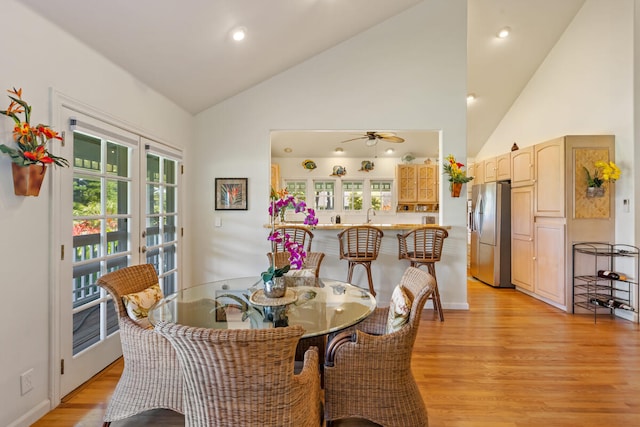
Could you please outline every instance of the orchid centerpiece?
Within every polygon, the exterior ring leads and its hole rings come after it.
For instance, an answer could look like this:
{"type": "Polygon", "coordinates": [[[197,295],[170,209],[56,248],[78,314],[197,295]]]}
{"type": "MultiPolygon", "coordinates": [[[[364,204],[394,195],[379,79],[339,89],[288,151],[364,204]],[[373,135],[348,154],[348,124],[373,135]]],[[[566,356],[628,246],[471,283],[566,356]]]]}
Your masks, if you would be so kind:
{"type": "Polygon", "coordinates": [[[70,166],[66,159],[54,155],[49,152],[46,146],[47,142],[53,139],[62,140],[58,133],[52,130],[48,125],[40,124],[32,126],[30,122],[32,108],[27,102],[22,99],[22,89],[14,89],[8,91],[11,102],[6,110],[0,110],[0,114],[6,115],[14,120],[15,126],[13,132],[13,138],[17,145],[17,148],[12,148],[4,144],[0,144],[0,151],[9,155],[14,163],[20,166],[28,166],[32,164],[40,164],[44,166],[52,163],[58,166],[70,166]],[[21,114],[25,114],[23,119],[18,116],[21,114]]]}
{"type": "MultiPolygon", "coordinates": [[[[276,244],[282,244],[289,255],[289,264],[281,268],[277,268],[272,264],[267,271],[262,273],[262,278],[265,283],[271,280],[275,277],[281,277],[293,267],[297,270],[301,268],[307,255],[302,245],[292,240],[290,235],[275,229],[275,225],[276,219],[287,209],[291,209],[298,213],[305,213],[304,224],[313,227],[318,224],[318,220],[315,216],[315,210],[307,206],[305,201],[299,200],[294,196],[289,194],[286,189],[276,191],[272,188],[270,198],[269,212],[271,229],[268,240],[272,242],[272,252],[275,252],[275,248],[276,244]]],[[[272,256],[273,261],[276,256],[272,256]]]]}

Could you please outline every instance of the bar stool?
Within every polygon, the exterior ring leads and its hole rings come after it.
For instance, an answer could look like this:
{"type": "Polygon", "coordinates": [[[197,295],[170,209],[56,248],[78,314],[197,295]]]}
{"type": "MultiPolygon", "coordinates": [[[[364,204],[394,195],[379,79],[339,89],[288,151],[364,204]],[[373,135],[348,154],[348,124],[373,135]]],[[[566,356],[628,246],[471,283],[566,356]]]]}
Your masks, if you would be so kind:
{"type": "Polygon", "coordinates": [[[440,261],[444,239],[448,237],[448,233],[446,229],[440,227],[430,226],[412,229],[404,234],[398,234],[397,236],[399,243],[399,259],[405,259],[410,261],[410,266],[419,268],[422,265],[426,265],[430,274],[435,278],[435,285],[434,290],[430,298],[432,299],[435,311],[439,314],[440,320],[444,321],[442,306],[436,278],[435,263],[440,261]]]}
{"type": "Polygon", "coordinates": [[[339,258],[348,260],[348,271],[347,282],[351,282],[354,268],[357,265],[362,265],[366,270],[368,279],[369,291],[375,297],[376,293],[374,289],[371,271],[371,262],[377,259],[383,235],[383,231],[376,227],[363,225],[345,228],[338,236],[340,245],[340,251],[339,258]]]}
{"type": "MultiPolygon", "coordinates": [[[[283,236],[287,233],[290,237],[290,240],[299,244],[305,248],[305,251],[310,252],[311,250],[311,245],[314,235],[307,227],[290,225],[285,226],[276,226],[275,231],[279,232],[279,234],[283,236]]],[[[275,242],[275,252],[283,252],[287,250],[284,247],[284,243],[279,243],[275,242]]]]}

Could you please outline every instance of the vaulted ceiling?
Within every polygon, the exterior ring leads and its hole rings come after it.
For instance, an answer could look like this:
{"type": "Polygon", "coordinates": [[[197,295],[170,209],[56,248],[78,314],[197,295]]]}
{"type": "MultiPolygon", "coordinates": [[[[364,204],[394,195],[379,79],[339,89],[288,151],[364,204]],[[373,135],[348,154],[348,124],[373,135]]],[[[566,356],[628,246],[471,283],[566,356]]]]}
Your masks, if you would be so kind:
{"type": "MultiPolygon", "coordinates": [[[[186,1],[168,0],[20,0],[26,5],[129,72],[141,81],[192,113],[198,113],[343,41],[417,4],[422,0],[190,0],[186,1]],[[239,25],[247,29],[246,39],[239,45],[230,41],[230,32],[239,25]]],[[[583,4],[585,0],[468,0],[468,92],[477,94],[476,100],[468,105],[468,156],[475,156],[583,4]],[[499,39],[494,35],[504,26],[512,28],[508,39],[499,39]]]]}

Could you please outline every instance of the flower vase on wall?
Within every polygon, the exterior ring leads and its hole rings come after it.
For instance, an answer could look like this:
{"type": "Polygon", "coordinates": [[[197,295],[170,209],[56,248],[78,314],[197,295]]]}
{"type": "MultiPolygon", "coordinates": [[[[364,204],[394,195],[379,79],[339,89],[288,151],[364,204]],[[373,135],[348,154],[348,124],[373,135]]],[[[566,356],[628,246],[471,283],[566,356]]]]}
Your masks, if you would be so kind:
{"type": "Polygon", "coordinates": [[[460,197],[461,190],[462,186],[462,183],[459,183],[453,182],[450,184],[451,196],[452,197],[456,198],[460,197]]]}
{"type": "Polygon", "coordinates": [[[33,164],[26,166],[21,166],[12,162],[12,171],[14,183],[14,191],[15,195],[26,196],[39,196],[40,189],[46,173],[46,165],[33,164]]]}

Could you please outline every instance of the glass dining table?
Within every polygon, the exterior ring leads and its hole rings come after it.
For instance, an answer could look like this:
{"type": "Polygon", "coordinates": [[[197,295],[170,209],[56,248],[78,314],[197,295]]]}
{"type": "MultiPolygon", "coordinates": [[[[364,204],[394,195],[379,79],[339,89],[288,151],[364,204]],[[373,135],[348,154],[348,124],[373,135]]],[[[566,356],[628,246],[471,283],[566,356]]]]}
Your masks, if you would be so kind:
{"type": "Polygon", "coordinates": [[[360,322],[372,313],[376,306],[376,300],[368,291],[345,282],[325,278],[295,277],[287,278],[287,291],[284,297],[275,299],[264,297],[262,281],[260,277],[245,277],[215,281],[191,287],[168,296],[159,301],[149,312],[150,322],[155,325],[162,320],[188,326],[225,329],[268,328],[291,325],[301,325],[305,330],[304,338],[316,337],[336,332],[360,322]]]}

